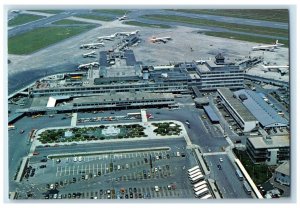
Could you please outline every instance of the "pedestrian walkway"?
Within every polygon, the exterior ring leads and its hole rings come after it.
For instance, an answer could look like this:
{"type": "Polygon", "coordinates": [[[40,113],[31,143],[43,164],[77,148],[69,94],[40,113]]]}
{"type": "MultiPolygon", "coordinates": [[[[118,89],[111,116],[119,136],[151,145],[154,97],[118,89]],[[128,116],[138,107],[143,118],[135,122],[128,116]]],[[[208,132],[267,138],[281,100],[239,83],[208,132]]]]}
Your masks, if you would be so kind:
{"type": "Polygon", "coordinates": [[[147,117],[146,110],[145,109],[141,109],[141,118],[143,123],[146,123],[147,121],[147,117]]]}
{"type": "Polygon", "coordinates": [[[16,179],[16,182],[20,182],[22,178],[25,167],[26,168],[28,161],[28,157],[23,157],[21,165],[16,179]]]}
{"type": "Polygon", "coordinates": [[[72,113],[71,123],[71,127],[76,127],[77,123],[77,113],[72,113]]]}

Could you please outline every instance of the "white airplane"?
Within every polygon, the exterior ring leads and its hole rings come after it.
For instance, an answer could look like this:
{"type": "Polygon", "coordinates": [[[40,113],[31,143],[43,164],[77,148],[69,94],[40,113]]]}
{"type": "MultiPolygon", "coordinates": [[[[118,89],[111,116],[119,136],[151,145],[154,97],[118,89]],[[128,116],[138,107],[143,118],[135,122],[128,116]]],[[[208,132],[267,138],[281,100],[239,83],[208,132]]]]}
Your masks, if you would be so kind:
{"type": "Polygon", "coordinates": [[[80,46],[80,49],[84,48],[87,49],[96,49],[100,47],[104,47],[104,43],[102,42],[98,43],[94,43],[84,44],[80,46]]]}
{"type": "Polygon", "coordinates": [[[158,42],[162,42],[165,43],[169,41],[169,40],[173,40],[172,39],[171,37],[162,37],[158,38],[156,37],[152,37],[150,40],[150,42],[154,43],[158,42]]]}
{"type": "Polygon", "coordinates": [[[276,40],[275,44],[269,45],[261,45],[252,47],[253,52],[254,51],[258,50],[262,50],[275,51],[273,50],[279,47],[279,46],[283,46],[284,44],[278,42],[278,40],[276,40]]]}
{"type": "Polygon", "coordinates": [[[110,41],[114,40],[115,36],[116,38],[117,33],[107,36],[101,36],[97,38],[97,39],[101,41],[105,40],[109,40],[110,41]]]}
{"type": "Polygon", "coordinates": [[[127,17],[126,12],[122,17],[118,17],[116,18],[120,21],[128,19],[128,15],[127,17]]]}
{"type": "Polygon", "coordinates": [[[117,35],[125,36],[136,35],[141,31],[138,30],[134,30],[136,31],[128,32],[120,32],[114,33],[117,35]]]}
{"type": "Polygon", "coordinates": [[[91,51],[93,52],[86,53],[82,55],[85,59],[87,57],[94,58],[96,55],[96,51],[91,51]]]}
{"type": "Polygon", "coordinates": [[[263,65],[261,66],[265,69],[287,69],[290,67],[288,65],[284,65],[280,66],[272,65],[266,66],[268,65],[263,65]]]}
{"type": "Polygon", "coordinates": [[[78,70],[85,69],[89,69],[89,67],[92,67],[97,66],[95,67],[99,66],[99,63],[97,62],[90,62],[92,63],[82,64],[78,66],[78,70]]]}

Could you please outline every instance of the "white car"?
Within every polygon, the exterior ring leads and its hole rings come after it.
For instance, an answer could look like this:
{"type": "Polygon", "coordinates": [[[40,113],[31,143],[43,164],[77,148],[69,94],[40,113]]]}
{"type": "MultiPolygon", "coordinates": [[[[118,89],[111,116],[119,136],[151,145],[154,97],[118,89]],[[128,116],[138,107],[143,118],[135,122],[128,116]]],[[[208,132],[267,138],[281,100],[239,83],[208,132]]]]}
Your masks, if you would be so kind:
{"type": "Polygon", "coordinates": [[[82,160],[82,156],[79,156],[78,159],[79,162],[83,161],[82,160]]]}
{"type": "Polygon", "coordinates": [[[77,161],[77,157],[74,157],[73,160],[75,163],[77,161]]]}
{"type": "Polygon", "coordinates": [[[219,158],[219,161],[222,162],[223,162],[223,158],[219,158]]]}

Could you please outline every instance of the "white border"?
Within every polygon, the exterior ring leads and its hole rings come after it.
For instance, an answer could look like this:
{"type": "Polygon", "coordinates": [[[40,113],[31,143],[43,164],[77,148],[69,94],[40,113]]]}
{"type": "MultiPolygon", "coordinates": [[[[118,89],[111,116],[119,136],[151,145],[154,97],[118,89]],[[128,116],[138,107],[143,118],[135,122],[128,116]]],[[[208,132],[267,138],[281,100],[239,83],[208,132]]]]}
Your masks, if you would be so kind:
{"type": "MultiPolygon", "coordinates": [[[[143,8],[145,7],[150,8],[185,7],[194,8],[194,6],[200,6],[204,8],[211,8],[212,6],[216,8],[235,8],[239,7],[256,8],[276,8],[289,7],[291,10],[291,27],[290,34],[291,46],[290,50],[291,54],[291,66],[295,69],[297,69],[297,60],[298,56],[297,52],[297,48],[299,48],[299,41],[296,41],[298,30],[296,27],[297,19],[299,20],[299,3],[295,0],[286,0],[274,1],[270,0],[266,1],[256,0],[245,0],[241,2],[240,1],[230,0],[227,1],[217,0],[213,2],[209,1],[205,1],[201,3],[193,0],[183,0],[185,1],[174,0],[170,3],[166,3],[156,0],[142,2],[138,0],[126,0],[126,2],[121,0],[108,0],[99,4],[100,0],[87,0],[79,2],[75,1],[70,1],[54,0],[43,2],[36,0],[27,0],[24,6],[24,0],[2,0],[1,14],[3,26],[6,24],[5,7],[18,9],[19,8],[30,8],[28,7],[42,8],[34,5],[42,5],[46,7],[55,9],[57,6],[70,6],[70,8],[79,8],[87,5],[91,8],[95,7],[96,5],[108,8],[114,7],[121,8],[143,8]]],[[[88,203],[87,205],[95,207],[103,206],[108,207],[114,207],[118,206],[127,207],[163,207],[167,206],[178,207],[186,206],[195,207],[207,207],[212,205],[217,206],[236,207],[247,206],[251,207],[259,205],[277,207],[282,207],[286,206],[293,207],[299,206],[298,201],[291,203],[282,203],[276,200],[264,201],[264,203],[241,203],[237,201],[237,203],[227,203],[227,199],[218,203],[208,204],[189,204],[180,202],[180,200],[176,200],[173,204],[167,203],[158,203],[155,201],[143,201],[143,204],[137,203],[123,203],[123,201],[117,201],[117,203],[109,203],[102,201],[97,201],[97,204],[88,203]]],[[[8,142],[4,139],[7,135],[5,125],[4,125],[7,121],[7,72],[2,68],[1,73],[3,90],[0,90],[0,95],[2,99],[0,112],[3,117],[1,120],[2,124],[1,126],[2,139],[3,139],[2,170],[7,171],[7,165],[6,158],[7,150],[5,147],[8,142]]],[[[296,93],[298,88],[297,79],[299,74],[294,70],[291,74],[291,98],[292,118],[291,122],[292,134],[292,139],[297,139],[297,123],[296,119],[299,115],[296,108],[297,98],[296,93]]],[[[0,183],[3,188],[0,192],[0,197],[4,207],[11,207],[20,206],[24,207],[51,206],[64,205],[60,203],[50,204],[43,203],[43,204],[27,202],[8,203],[4,201],[6,197],[8,187],[7,178],[4,178],[3,172],[1,170],[1,179],[0,183]]],[[[1,60],[3,67],[7,63],[6,48],[6,28],[1,27],[1,47],[1,57],[3,57],[1,60]]],[[[294,154],[292,156],[293,167],[298,169],[296,162],[297,151],[299,148],[299,142],[296,143],[292,140],[292,147],[294,154]],[[297,143],[297,147],[293,145],[297,143]]],[[[70,205],[73,207],[80,207],[84,204],[74,202],[70,205]]],[[[292,171],[293,179],[297,179],[295,169],[294,168],[292,171]]],[[[299,197],[299,190],[293,190],[292,193],[299,197]]],[[[298,189],[299,185],[299,179],[294,184],[298,189]]]]}

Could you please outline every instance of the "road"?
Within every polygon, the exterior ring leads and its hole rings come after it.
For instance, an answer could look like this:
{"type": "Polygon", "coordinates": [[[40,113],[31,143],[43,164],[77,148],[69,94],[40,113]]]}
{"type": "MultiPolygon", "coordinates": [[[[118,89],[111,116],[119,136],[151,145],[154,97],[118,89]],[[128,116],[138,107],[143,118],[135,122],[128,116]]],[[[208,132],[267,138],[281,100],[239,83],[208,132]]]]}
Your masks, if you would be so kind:
{"type": "Polygon", "coordinates": [[[215,180],[224,198],[251,198],[251,196],[249,195],[244,191],[242,183],[235,174],[235,169],[227,155],[210,155],[205,157],[210,169],[211,173],[210,172],[210,177],[215,180]],[[220,165],[222,169],[220,171],[216,165],[220,165]],[[223,162],[220,162],[219,158],[223,158],[223,162]]]}
{"type": "Polygon", "coordinates": [[[14,27],[8,30],[8,38],[21,34],[39,27],[43,27],[52,22],[56,21],[72,16],[72,12],[64,12],[62,13],[61,13],[48,17],[31,22],[21,25],[14,27]]]}

